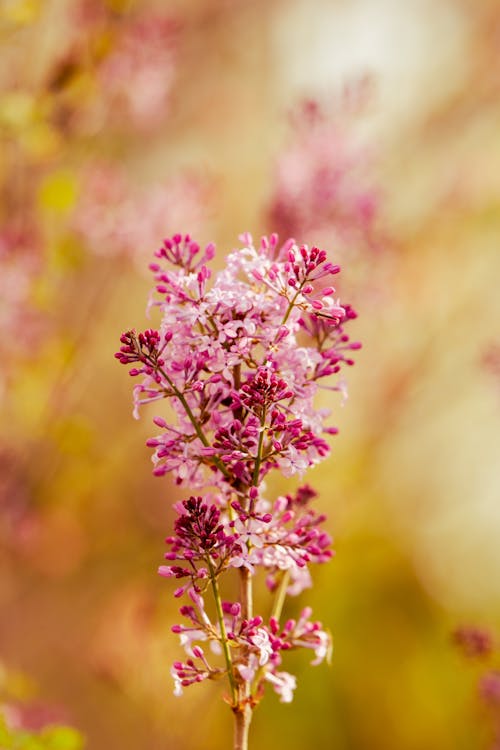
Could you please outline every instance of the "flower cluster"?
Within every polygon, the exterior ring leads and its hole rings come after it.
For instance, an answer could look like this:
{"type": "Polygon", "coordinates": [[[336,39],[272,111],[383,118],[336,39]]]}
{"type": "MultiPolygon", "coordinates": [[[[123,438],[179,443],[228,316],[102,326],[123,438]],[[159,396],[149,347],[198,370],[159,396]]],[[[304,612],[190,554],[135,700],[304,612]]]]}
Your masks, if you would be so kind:
{"type": "Polygon", "coordinates": [[[181,612],[190,624],[173,626],[173,631],[178,634],[188,656],[186,662],[175,662],[171,671],[175,684],[174,693],[180,696],[183,688],[206,679],[219,679],[224,671],[208,662],[220,653],[222,639],[221,630],[232,651],[234,668],[238,676],[251,685],[254,700],[259,700],[266,683],[270,684],[282,703],[291,702],[296,684],[294,676],[280,669],[283,652],[301,648],[309,649],[313,655],[312,664],[317,665],[330,658],[331,638],[319,622],[310,619],[312,612],[310,608],[304,608],[298,620],[289,619],[282,626],[275,617],[271,617],[267,625],[259,615],[249,619],[242,618],[240,603],[222,601],[222,623],[212,623],[204,608],[202,597],[190,594],[195,605],[182,607],[181,612]],[[199,646],[199,641],[210,644],[211,657],[199,646]]]}
{"type": "MultiPolygon", "coordinates": [[[[318,279],[336,275],[339,269],[328,262],[325,253],[317,249],[297,248],[290,240],[279,248],[276,236],[265,238],[257,249],[248,235],[243,238],[245,246],[229,255],[225,270],[219,272],[210,286],[211,272],[206,264],[213,257],[214,249],[210,244],[203,252],[189,236],[176,235],[157,252],[158,262],[152,264],[158,296],[150,304],[160,308],[163,320],[156,334],[156,348],[141,355],[142,367],[131,369],[131,376],[146,375],[134,389],[136,417],[142,404],[171,397],[176,416],[176,423],[167,423],[162,416],[154,420],[162,432],[147,442],[154,449],[155,474],[173,473],[177,482],[200,488],[211,484],[225,494],[237,491],[238,486],[258,485],[271,469],[278,469],[288,476],[300,474],[326,456],[330,449],[323,436],[332,432],[325,411],[314,407],[314,400],[323,379],[339,372],[342,365],[354,362],[347,354],[360,347],[349,339],[343,328],[356,314],[333,299],[334,287],[318,286],[318,279]]],[[[143,347],[139,336],[132,330],[125,335],[129,350],[138,351],[143,347]]],[[[123,349],[116,356],[123,362],[130,362],[130,352],[123,349]]]]}
{"type": "Polygon", "coordinates": [[[151,266],[156,285],[148,307],[160,309],[161,323],[157,329],[124,332],[117,358],[137,381],[134,391],[136,417],[144,405],[170,399],[172,411],[168,419],[160,414],[153,419],[160,433],[149,439],[156,475],[172,474],[177,483],[205,492],[176,505],[178,515],[159,574],[179,581],[175,596],[189,596],[191,603],[180,608],[187,624],[174,626],[188,657],[172,666],[176,695],[191,684],[228,675],[231,691],[231,703],[237,715],[247,715],[261,697],[268,683],[285,703],[292,699],[296,679],[281,668],[284,651],[305,647],[313,652],[313,665],[322,662],[330,653],[330,636],[305,608],[298,619],[281,620],[285,596],[298,594],[311,584],[310,565],[331,559],[331,539],[322,527],[325,517],[311,507],[316,493],[307,485],[272,502],[265,497],[264,478],[274,469],[287,477],[300,476],[329,454],[328,436],[336,433],[327,410],[316,404],[320,388],[341,389],[336,379],[343,365],[353,365],[352,352],[361,347],[345,333],[345,326],[357,316],[349,305],[340,304],[331,281],[340,271],[318,247],[298,246],[292,239],[280,244],[276,235],[265,237],[257,244],[245,233],[241,248],[229,253],[224,269],[214,274],[209,265],[216,251],[211,243],[203,249],[188,235],[175,235],[164,242],[151,266]],[[252,582],[261,570],[273,600],[268,616],[253,615],[252,582]],[[240,580],[240,601],[224,601],[220,589],[221,575],[240,580]],[[212,612],[206,597],[212,593],[214,604],[212,612]]]}

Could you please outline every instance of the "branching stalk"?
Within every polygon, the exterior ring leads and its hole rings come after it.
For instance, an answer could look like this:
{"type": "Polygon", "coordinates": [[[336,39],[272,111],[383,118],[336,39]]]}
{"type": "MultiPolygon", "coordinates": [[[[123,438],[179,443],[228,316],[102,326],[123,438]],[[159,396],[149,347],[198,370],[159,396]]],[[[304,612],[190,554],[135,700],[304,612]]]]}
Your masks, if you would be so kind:
{"type": "MultiPolygon", "coordinates": [[[[183,393],[179,391],[169,376],[162,368],[158,368],[158,370],[168,383],[172,389],[175,395],[179,400],[195,430],[196,434],[205,447],[209,447],[210,444],[194,415],[183,393]]],[[[230,475],[227,469],[217,456],[213,456],[213,462],[227,479],[230,475]]]]}
{"type": "Polygon", "coordinates": [[[227,637],[223,615],[221,599],[217,580],[212,562],[209,555],[207,561],[210,575],[211,583],[215,601],[216,610],[220,631],[223,651],[226,664],[231,691],[231,695],[233,706],[237,706],[237,692],[233,670],[232,660],[227,637]]]}

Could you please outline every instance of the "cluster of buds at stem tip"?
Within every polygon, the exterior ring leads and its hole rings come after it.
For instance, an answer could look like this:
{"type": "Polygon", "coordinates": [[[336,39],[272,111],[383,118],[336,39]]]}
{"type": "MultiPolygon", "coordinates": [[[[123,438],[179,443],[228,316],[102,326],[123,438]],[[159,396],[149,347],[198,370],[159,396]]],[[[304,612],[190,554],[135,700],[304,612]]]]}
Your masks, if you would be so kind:
{"type": "Polygon", "coordinates": [[[227,255],[225,269],[214,274],[208,266],[216,251],[212,243],[203,250],[187,235],[165,240],[151,265],[156,287],[148,307],[160,310],[159,328],[123,334],[117,358],[123,364],[132,365],[131,375],[141,377],[134,389],[135,417],[145,404],[169,399],[172,407],[168,417],[158,413],[153,420],[160,432],[146,442],[152,449],[155,475],[171,473],[177,483],[201,492],[174,506],[178,514],[159,575],[178,580],[177,597],[187,596],[191,603],[180,608],[186,623],[174,627],[188,658],[172,667],[176,693],[197,682],[228,676],[234,710],[257,703],[269,684],[285,703],[292,699],[296,678],[281,669],[283,655],[290,649],[311,649],[315,665],[330,656],[330,636],[305,608],[298,619],[281,620],[286,595],[297,595],[312,584],[310,566],[332,558],[331,539],[322,527],[326,517],[312,506],[316,493],[308,485],[272,501],[265,497],[264,478],[274,470],[287,477],[299,477],[330,454],[329,437],[337,432],[328,410],[318,404],[319,396],[329,390],[345,390],[339,375],[344,365],[353,365],[352,353],[361,347],[344,330],[357,315],[349,305],[340,304],[330,280],[340,272],[323,250],[287,240],[282,246],[274,234],[255,245],[249,233],[241,236],[243,246],[227,255]],[[250,583],[261,569],[272,599],[267,614],[253,616],[250,583]],[[237,572],[243,585],[239,602],[223,601],[221,589],[225,573],[230,581],[237,572]]]}

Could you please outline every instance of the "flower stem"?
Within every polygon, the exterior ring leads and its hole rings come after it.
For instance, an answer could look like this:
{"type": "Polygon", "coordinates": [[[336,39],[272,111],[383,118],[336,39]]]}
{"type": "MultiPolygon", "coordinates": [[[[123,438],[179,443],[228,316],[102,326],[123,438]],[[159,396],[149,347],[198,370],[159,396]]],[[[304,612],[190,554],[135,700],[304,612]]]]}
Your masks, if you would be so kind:
{"type": "MultiPolygon", "coordinates": [[[[179,400],[183,407],[190,421],[193,426],[198,437],[205,447],[209,447],[210,444],[194,415],[183,393],[179,391],[169,376],[162,368],[158,368],[158,370],[168,383],[175,395],[179,400]]],[[[215,456],[213,458],[213,462],[223,475],[229,478],[229,472],[220,459],[215,456]]]]}
{"type": "MultiPolygon", "coordinates": [[[[250,725],[252,717],[251,692],[251,685],[249,681],[243,679],[238,686],[238,701],[235,713],[234,738],[234,750],[248,750],[248,737],[250,725]]],[[[252,618],[253,612],[252,579],[250,571],[246,568],[242,567],[240,570],[240,593],[241,615],[243,619],[248,620],[252,618]]]]}
{"type": "Polygon", "coordinates": [[[265,426],[266,416],[266,411],[264,407],[261,418],[260,431],[257,451],[257,455],[255,461],[253,474],[252,481],[252,486],[257,487],[259,483],[260,468],[262,459],[262,451],[264,439],[265,426]]]}
{"type": "Polygon", "coordinates": [[[234,750],[248,750],[248,738],[251,719],[252,714],[250,705],[246,705],[242,710],[235,713],[234,738],[234,750]]]}
{"type": "Polygon", "coordinates": [[[271,614],[271,618],[272,617],[279,621],[280,619],[284,603],[286,596],[286,591],[289,583],[290,575],[289,570],[284,570],[280,583],[277,590],[271,614]]]}
{"type": "Polygon", "coordinates": [[[223,651],[227,669],[228,677],[231,689],[231,695],[233,707],[237,705],[237,693],[233,670],[232,661],[228,643],[227,635],[224,622],[220,593],[217,580],[212,562],[208,555],[207,560],[209,569],[212,588],[214,596],[218,622],[219,624],[223,651]]]}
{"type": "Polygon", "coordinates": [[[290,302],[284,317],[281,323],[280,327],[281,329],[281,326],[285,325],[292,310],[295,304],[295,302],[300,293],[302,288],[304,284],[303,285],[302,283],[290,302]]]}

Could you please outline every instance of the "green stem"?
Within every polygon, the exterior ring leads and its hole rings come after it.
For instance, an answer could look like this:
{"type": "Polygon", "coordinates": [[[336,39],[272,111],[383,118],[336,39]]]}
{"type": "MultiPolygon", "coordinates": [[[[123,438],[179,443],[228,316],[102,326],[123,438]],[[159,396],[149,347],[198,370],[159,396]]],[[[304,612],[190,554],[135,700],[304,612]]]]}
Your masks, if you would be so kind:
{"type": "Polygon", "coordinates": [[[280,327],[284,325],[285,325],[292,310],[294,306],[295,302],[301,291],[304,284],[301,284],[301,285],[295,294],[288,307],[284,317],[280,326],[280,327]]]}
{"type": "Polygon", "coordinates": [[[259,439],[253,474],[252,481],[253,486],[257,487],[259,482],[260,469],[262,458],[262,452],[264,437],[264,432],[266,416],[266,411],[267,410],[263,409],[261,420],[259,439]]]}
{"type": "Polygon", "coordinates": [[[289,317],[291,312],[295,305],[295,301],[301,292],[303,287],[305,284],[305,279],[301,284],[299,288],[295,293],[295,294],[290,302],[283,319],[280,325],[273,342],[272,347],[276,343],[280,328],[285,325],[289,317]]]}
{"type": "MultiPolygon", "coordinates": [[[[192,411],[183,393],[179,391],[168,375],[162,368],[158,368],[158,370],[168,383],[175,395],[179,400],[183,407],[190,421],[193,426],[198,437],[205,447],[209,447],[210,443],[203,432],[192,411]]],[[[219,458],[213,457],[213,462],[216,466],[226,477],[230,476],[229,472],[219,458]]]]}
{"type": "Polygon", "coordinates": [[[211,559],[207,555],[207,560],[209,569],[212,588],[214,596],[218,622],[219,624],[223,651],[226,663],[227,670],[231,691],[232,702],[235,707],[237,704],[237,692],[234,678],[231,655],[230,653],[223,615],[220,593],[215,573],[211,559]]]}
{"type": "Polygon", "coordinates": [[[281,579],[280,583],[276,592],[274,603],[272,608],[271,617],[274,617],[278,622],[280,619],[284,603],[286,596],[286,591],[289,583],[290,575],[289,571],[285,570],[281,579]]]}

